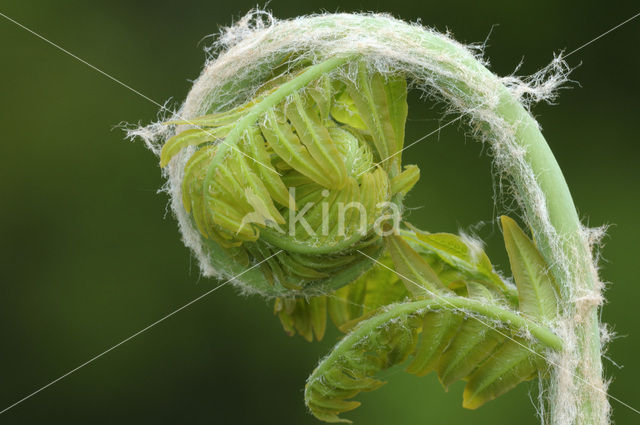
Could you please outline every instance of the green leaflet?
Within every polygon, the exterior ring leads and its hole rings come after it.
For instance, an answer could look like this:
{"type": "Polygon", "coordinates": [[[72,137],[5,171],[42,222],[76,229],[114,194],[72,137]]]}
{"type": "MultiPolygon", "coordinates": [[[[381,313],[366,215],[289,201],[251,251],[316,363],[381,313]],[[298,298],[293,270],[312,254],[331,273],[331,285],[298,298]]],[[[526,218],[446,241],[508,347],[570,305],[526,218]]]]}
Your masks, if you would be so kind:
{"type": "Polygon", "coordinates": [[[331,187],[332,181],[323,172],[320,166],[303,145],[298,137],[287,124],[287,119],[283,114],[276,110],[267,112],[264,120],[261,124],[262,133],[272,149],[279,157],[291,167],[319,184],[326,187],[331,187]]]}
{"type": "MultiPolygon", "coordinates": [[[[274,173],[264,166],[257,166],[256,170],[264,184],[268,189],[270,196],[281,205],[288,208],[294,201],[291,197],[283,181],[274,173]]],[[[270,156],[265,145],[265,140],[255,127],[252,131],[247,132],[246,141],[243,148],[249,156],[256,159],[260,163],[270,167],[272,166],[270,156]]]]}
{"type": "MultiPolygon", "coordinates": [[[[545,369],[545,350],[558,350],[563,342],[542,324],[556,315],[545,316],[544,309],[522,315],[530,303],[529,296],[518,294],[520,305],[511,303],[495,280],[493,268],[483,252],[471,257],[466,244],[457,236],[440,234],[430,238],[406,231],[402,236],[387,236],[387,246],[396,272],[415,300],[380,306],[342,329],[353,329],[318,366],[309,378],[305,390],[305,402],[316,418],[329,422],[349,422],[338,415],[359,406],[351,399],[361,392],[377,388],[384,383],[375,377],[378,373],[408,360],[406,371],[422,377],[435,369],[444,388],[459,380],[467,381],[462,402],[464,407],[474,409],[508,391],[520,383],[530,379],[545,369]],[[465,286],[454,293],[443,284],[438,274],[429,264],[436,252],[439,260],[457,273],[465,286]],[[418,252],[411,245],[423,248],[418,252]],[[531,335],[527,340],[521,335],[531,335]]],[[[350,285],[339,290],[353,304],[368,304],[360,288],[350,285]]],[[[522,241],[523,231],[514,236],[515,229],[509,228],[509,238],[517,238],[518,247],[517,257],[522,263],[522,250],[526,249],[529,257],[538,252],[531,242],[526,246],[522,241]]],[[[344,322],[355,314],[345,302],[334,314],[339,322],[344,322]]],[[[528,293],[532,277],[528,276],[527,287],[518,283],[518,291],[522,288],[528,293]]],[[[392,272],[388,262],[373,267],[392,272]]],[[[549,284],[536,282],[537,287],[549,284]]]]}
{"type": "Polygon", "coordinates": [[[557,314],[556,286],[548,265],[533,243],[518,226],[515,221],[508,217],[502,215],[501,220],[505,243],[513,275],[517,286],[520,309],[526,314],[536,318],[553,319],[557,314]]]}
{"type": "Polygon", "coordinates": [[[425,314],[422,323],[422,337],[417,347],[412,361],[405,371],[419,376],[423,376],[435,369],[438,364],[440,355],[449,344],[454,335],[456,334],[461,324],[463,319],[462,315],[454,313],[450,311],[442,311],[438,312],[429,312],[425,314]]]}
{"type": "Polygon", "coordinates": [[[314,100],[315,108],[323,121],[328,121],[330,118],[330,113],[333,102],[333,98],[334,94],[331,79],[326,75],[322,75],[315,83],[307,87],[306,92],[314,100]]]}
{"type": "Polygon", "coordinates": [[[394,76],[385,81],[385,77],[377,73],[372,77],[368,71],[366,63],[359,63],[356,85],[348,85],[347,90],[352,99],[353,103],[372,138],[377,151],[379,161],[385,161],[384,166],[392,169],[394,175],[399,172],[401,160],[400,150],[404,141],[404,126],[408,110],[406,99],[407,94],[406,81],[403,77],[394,76]]]}
{"type": "MultiPolygon", "coordinates": [[[[507,338],[503,334],[490,328],[485,320],[474,317],[466,317],[455,334],[451,335],[448,345],[439,359],[437,371],[439,380],[446,389],[454,382],[467,376],[492,354],[495,348],[507,338]]],[[[490,290],[478,282],[468,281],[467,285],[468,296],[473,299],[482,300],[486,302],[495,303],[496,299],[490,290]]]]}
{"type": "Polygon", "coordinates": [[[218,140],[226,135],[230,130],[229,126],[205,129],[199,128],[186,130],[170,138],[163,146],[161,153],[161,167],[165,167],[173,156],[187,146],[197,146],[204,143],[218,140]]]}
{"type": "Polygon", "coordinates": [[[420,171],[418,167],[414,165],[407,165],[402,172],[391,179],[391,190],[392,194],[401,193],[405,196],[413,187],[418,181],[420,177],[420,171]]]}
{"type": "Polygon", "coordinates": [[[317,340],[321,340],[324,336],[326,328],[327,306],[327,301],[319,297],[315,297],[309,301],[309,314],[311,321],[311,326],[317,339],[317,340]]]}
{"type": "Polygon", "coordinates": [[[374,211],[374,214],[368,214],[368,226],[372,226],[379,214],[380,210],[379,204],[389,200],[390,189],[390,182],[387,173],[381,168],[377,167],[372,171],[364,173],[361,177],[361,200],[360,200],[366,211],[374,211]]]}
{"type": "MultiPolygon", "coordinates": [[[[339,289],[330,295],[306,298],[290,299],[276,298],[274,305],[274,314],[278,315],[285,331],[291,336],[297,333],[308,340],[312,340],[312,335],[309,331],[308,323],[319,323],[326,324],[327,314],[337,328],[344,332],[383,306],[404,300],[409,297],[409,293],[396,274],[389,270],[381,267],[373,267],[354,282],[339,289]]],[[[338,257],[329,257],[323,267],[327,268],[349,263],[353,259],[338,257]]],[[[310,260],[311,264],[299,256],[290,255],[301,263],[317,269],[319,265],[310,260]]],[[[317,340],[321,340],[324,333],[324,325],[316,327],[323,331],[313,332],[317,340]]],[[[386,256],[380,260],[385,264],[391,264],[391,260],[386,256]]]]}
{"type": "Polygon", "coordinates": [[[327,302],[325,297],[314,297],[308,300],[302,298],[296,299],[285,299],[277,298],[274,304],[274,314],[277,314],[285,331],[291,336],[298,333],[310,342],[315,338],[320,341],[324,336],[326,328],[327,310],[327,302]]]}
{"type": "Polygon", "coordinates": [[[343,161],[328,131],[320,117],[298,93],[293,93],[293,102],[286,104],[285,113],[301,141],[315,162],[318,171],[326,176],[330,181],[330,187],[338,189],[343,186],[347,176],[347,171],[343,161]]]}
{"type": "MultiPolygon", "coordinates": [[[[486,402],[496,398],[513,388],[520,383],[532,379],[544,365],[544,360],[538,356],[523,348],[528,342],[521,338],[516,337],[513,341],[507,341],[480,367],[469,377],[463,395],[463,407],[470,409],[476,409],[486,402]]],[[[542,347],[538,346],[533,346],[533,351],[540,352],[542,347]]]]}
{"type": "Polygon", "coordinates": [[[491,263],[485,252],[478,246],[469,246],[460,236],[447,233],[429,233],[418,231],[407,234],[417,250],[426,254],[431,254],[436,262],[441,263],[469,278],[487,283],[508,294],[513,291],[495,272],[491,263]]]}
{"type": "Polygon", "coordinates": [[[456,334],[450,341],[448,346],[439,359],[437,371],[439,379],[443,386],[447,388],[456,381],[464,378],[480,365],[482,361],[489,357],[498,345],[504,341],[505,337],[488,327],[485,320],[480,321],[475,318],[466,318],[456,334]]]}
{"type": "Polygon", "coordinates": [[[359,114],[352,98],[343,87],[343,91],[336,97],[331,109],[331,114],[335,120],[339,122],[361,131],[367,131],[367,126],[359,114]]]}
{"type": "Polygon", "coordinates": [[[372,153],[366,141],[361,135],[352,133],[338,126],[332,126],[327,129],[331,138],[342,155],[347,171],[349,175],[358,177],[365,172],[369,170],[373,160],[372,153]]]}
{"type": "Polygon", "coordinates": [[[387,238],[390,253],[394,263],[396,271],[405,283],[408,290],[416,297],[430,297],[440,293],[450,292],[447,288],[443,285],[435,272],[423,258],[414,250],[410,246],[401,236],[392,235],[387,238]]]}
{"type": "Polygon", "coordinates": [[[330,276],[326,273],[318,270],[304,265],[300,263],[295,259],[290,257],[287,253],[283,253],[279,258],[279,260],[285,270],[288,274],[302,278],[308,280],[317,280],[328,277],[330,276]]]}

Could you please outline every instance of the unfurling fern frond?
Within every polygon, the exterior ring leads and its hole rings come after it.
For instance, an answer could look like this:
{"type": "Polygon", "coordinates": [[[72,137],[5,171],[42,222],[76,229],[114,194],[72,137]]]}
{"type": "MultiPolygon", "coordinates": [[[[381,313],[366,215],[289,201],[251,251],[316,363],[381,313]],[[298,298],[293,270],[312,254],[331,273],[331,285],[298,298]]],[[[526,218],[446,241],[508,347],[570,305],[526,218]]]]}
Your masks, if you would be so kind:
{"type": "MultiPolygon", "coordinates": [[[[401,154],[407,110],[407,82],[402,76],[385,76],[378,72],[371,72],[364,62],[347,63],[349,58],[334,58],[318,65],[303,67],[269,82],[248,102],[226,112],[217,112],[188,120],[170,121],[166,124],[199,127],[180,131],[166,142],[161,151],[161,165],[165,167],[182,153],[186,158],[181,187],[183,205],[217,269],[226,272],[243,257],[245,265],[261,261],[279,250],[285,251],[245,276],[242,281],[250,290],[269,295],[307,296],[329,292],[351,282],[371,266],[371,260],[353,253],[361,249],[376,259],[382,252],[382,239],[374,230],[379,219],[392,207],[401,212],[403,197],[417,181],[420,172],[416,166],[401,167],[401,154]]],[[[292,310],[291,302],[277,308],[285,314],[292,310]]]]}
{"type": "Polygon", "coordinates": [[[192,152],[184,166],[181,200],[195,227],[211,251],[211,262],[228,272],[230,265],[246,267],[264,260],[253,278],[247,277],[243,283],[264,294],[276,296],[274,310],[288,335],[299,334],[309,341],[324,337],[328,316],[342,332],[349,332],[309,378],[304,397],[313,414],[326,421],[340,421],[339,414],[359,405],[350,399],[361,391],[374,389],[383,383],[375,377],[378,372],[408,360],[407,371],[420,376],[435,370],[444,388],[459,380],[467,380],[463,405],[474,409],[545,369],[544,350],[560,348],[560,341],[546,325],[557,316],[556,287],[537,248],[510,218],[502,217],[505,239],[516,286],[504,281],[495,271],[484,250],[458,236],[444,233],[429,234],[415,229],[384,237],[374,230],[386,213],[379,205],[386,203],[401,209],[403,197],[418,179],[419,171],[415,166],[400,166],[406,116],[406,81],[400,77],[387,78],[356,62],[341,73],[319,74],[318,67],[345,68],[345,59],[333,59],[270,82],[251,101],[227,112],[209,114],[178,125],[195,124],[202,128],[184,130],[165,143],[160,159],[164,166],[188,147],[192,152]],[[364,214],[344,209],[354,202],[363,208],[364,214]],[[303,221],[291,219],[304,212],[303,221]]]}
{"type": "Polygon", "coordinates": [[[465,379],[464,407],[475,408],[546,369],[548,350],[562,349],[558,356],[567,371],[556,367],[544,383],[545,408],[553,425],[609,423],[609,409],[602,375],[598,313],[601,287],[586,235],[559,167],[521,95],[522,91],[544,99],[566,75],[561,58],[555,59],[552,68],[560,72],[543,85],[537,73],[533,84],[511,77],[503,80],[490,72],[474,51],[435,31],[376,14],[323,14],[277,22],[259,10],[221,33],[218,57],[209,61],[181,108],[169,122],[135,131],[155,150],[161,140],[160,162],[168,179],[167,187],[185,244],[195,252],[205,276],[227,279],[244,291],[275,299],[274,311],[288,334],[299,334],[308,340],[323,338],[329,317],[346,336],[308,379],[305,397],[309,408],[319,419],[341,421],[339,414],[357,406],[354,396],[382,385],[376,373],[406,361],[407,372],[422,376],[434,370],[445,387],[465,379]],[[420,177],[418,167],[402,163],[409,86],[447,102],[447,109],[471,124],[474,136],[489,145],[498,174],[506,176],[538,247],[511,219],[501,218],[514,284],[500,277],[478,243],[455,235],[401,229],[404,197],[420,177]],[[571,343],[564,347],[552,330],[560,327],[571,343]]]}
{"type": "MultiPolygon", "coordinates": [[[[506,392],[520,383],[545,372],[545,351],[561,349],[562,342],[549,327],[557,312],[555,285],[547,266],[533,243],[511,219],[503,216],[502,220],[506,246],[517,288],[517,292],[495,273],[485,253],[477,247],[471,247],[456,235],[406,232],[401,236],[386,237],[395,273],[404,282],[413,299],[382,306],[356,326],[319,365],[309,378],[305,392],[306,403],[315,417],[328,422],[349,422],[338,415],[360,405],[351,399],[360,392],[376,389],[384,383],[375,376],[381,371],[406,362],[406,371],[421,377],[434,370],[445,388],[458,380],[466,381],[463,399],[463,407],[474,409],[506,392]],[[455,271],[459,284],[447,286],[441,276],[448,279],[455,271]]],[[[392,267],[378,262],[377,268],[390,272],[392,267]]]]}

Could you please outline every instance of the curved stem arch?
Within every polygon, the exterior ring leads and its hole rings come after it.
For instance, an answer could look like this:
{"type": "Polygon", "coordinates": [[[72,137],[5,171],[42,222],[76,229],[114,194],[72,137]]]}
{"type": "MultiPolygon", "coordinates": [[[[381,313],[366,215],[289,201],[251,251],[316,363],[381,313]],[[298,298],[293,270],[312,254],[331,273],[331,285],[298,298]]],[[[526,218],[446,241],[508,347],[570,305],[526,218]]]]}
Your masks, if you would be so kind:
{"type": "MultiPolygon", "coordinates": [[[[599,281],[586,236],[562,172],[534,119],[512,89],[487,69],[481,59],[465,46],[442,34],[383,15],[357,14],[328,14],[278,21],[259,10],[242,19],[234,27],[226,29],[218,43],[221,55],[208,63],[179,112],[180,116],[190,118],[224,109],[249,99],[260,85],[274,76],[273,70],[285,63],[294,68],[298,64],[321,63],[332,58],[357,55],[382,74],[403,74],[419,89],[443,99],[457,112],[467,116],[477,138],[489,144],[498,170],[511,181],[526,222],[531,228],[538,247],[549,264],[561,289],[561,316],[553,329],[564,341],[563,348],[553,359],[556,366],[546,384],[548,422],[554,425],[585,424],[606,425],[609,421],[609,406],[602,377],[599,324],[597,312],[601,299],[599,281]]],[[[206,256],[198,246],[199,237],[179,203],[181,188],[172,184],[173,206],[188,244],[200,255],[206,256]]],[[[179,182],[180,165],[169,166],[169,177],[179,182]]]]}

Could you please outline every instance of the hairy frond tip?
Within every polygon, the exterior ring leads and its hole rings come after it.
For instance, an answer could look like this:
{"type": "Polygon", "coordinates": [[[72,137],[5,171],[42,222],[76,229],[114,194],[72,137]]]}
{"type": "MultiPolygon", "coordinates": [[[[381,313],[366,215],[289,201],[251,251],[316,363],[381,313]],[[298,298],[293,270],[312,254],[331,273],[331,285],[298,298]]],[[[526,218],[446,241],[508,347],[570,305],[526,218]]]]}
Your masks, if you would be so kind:
{"type": "MultiPolygon", "coordinates": [[[[465,46],[444,35],[416,24],[408,24],[385,14],[323,14],[301,17],[289,20],[277,20],[266,10],[254,9],[230,27],[222,28],[209,50],[210,55],[200,76],[195,82],[183,105],[176,111],[171,120],[184,120],[186,125],[164,126],[154,124],[129,131],[129,136],[141,138],[154,153],[158,153],[162,143],[186,128],[189,121],[206,114],[228,110],[251,100],[270,81],[279,76],[273,72],[289,73],[309,64],[314,64],[338,55],[356,55],[365,62],[370,72],[387,76],[402,75],[408,77],[410,86],[447,100],[452,109],[469,117],[470,122],[487,122],[492,130],[499,122],[492,110],[498,100],[499,85],[492,75],[475,71],[475,63],[484,64],[479,46],[465,46]],[[452,74],[451,68],[461,70],[460,74],[452,74]],[[410,42],[418,36],[420,43],[410,42]]],[[[180,224],[184,239],[195,252],[204,271],[219,270],[210,264],[210,256],[200,254],[209,250],[203,243],[196,249],[198,233],[180,201],[183,195],[181,184],[183,170],[189,158],[197,149],[191,146],[186,148],[165,171],[167,175],[173,210],[180,224]]],[[[503,137],[501,131],[492,131],[493,137],[503,137]]]]}
{"type": "MultiPolygon", "coordinates": [[[[357,279],[383,251],[381,223],[399,222],[403,197],[419,179],[419,169],[401,163],[407,110],[407,83],[404,74],[385,74],[357,55],[345,54],[312,57],[290,52],[266,59],[268,66],[253,63],[263,72],[239,77],[237,71],[225,78],[218,73],[204,74],[195,84],[189,97],[196,96],[196,101],[189,101],[163,125],[171,129],[160,152],[160,165],[167,174],[173,210],[178,218],[185,243],[196,251],[203,270],[216,270],[216,277],[232,276],[249,266],[260,264],[236,281],[238,285],[270,297],[315,295],[332,291],[357,279]],[[240,83],[252,97],[247,100],[229,88],[240,83]],[[355,252],[366,252],[371,258],[363,257],[355,252]]],[[[238,24],[242,29],[229,48],[207,65],[207,69],[223,64],[231,69],[237,65],[233,60],[244,47],[249,48],[261,38],[239,41],[246,32],[269,30],[263,23],[248,18],[238,24]]],[[[154,125],[133,132],[149,142],[162,131],[154,125]]]]}
{"type": "Polygon", "coordinates": [[[520,77],[515,75],[522,64],[521,62],[512,75],[501,78],[502,82],[507,86],[515,98],[518,99],[528,108],[535,104],[542,102],[546,102],[553,105],[560,89],[567,88],[570,81],[569,76],[573,70],[564,59],[563,52],[554,55],[553,60],[543,68],[533,74],[528,76],[520,77]]]}
{"type": "Polygon", "coordinates": [[[127,125],[128,128],[125,128],[127,138],[132,141],[138,139],[142,140],[146,147],[157,156],[159,156],[165,139],[171,134],[171,130],[160,123],[153,123],[145,126],[135,125],[127,125]]]}
{"type": "Polygon", "coordinates": [[[163,145],[174,133],[175,130],[163,124],[169,117],[174,117],[179,113],[172,105],[174,100],[169,97],[160,107],[157,113],[156,121],[146,125],[127,123],[122,123],[120,127],[125,131],[127,139],[133,141],[138,139],[142,141],[149,150],[157,156],[159,156],[163,145]]]}
{"type": "Polygon", "coordinates": [[[256,7],[244,15],[236,22],[229,26],[223,26],[220,30],[216,39],[210,48],[207,48],[207,52],[210,53],[224,49],[228,49],[249,37],[255,32],[274,25],[277,21],[270,11],[256,7]]]}
{"type": "Polygon", "coordinates": [[[477,262],[481,254],[483,254],[485,244],[483,240],[476,235],[467,232],[461,229],[459,233],[460,238],[463,242],[469,249],[469,253],[471,257],[472,262],[477,262]]]}

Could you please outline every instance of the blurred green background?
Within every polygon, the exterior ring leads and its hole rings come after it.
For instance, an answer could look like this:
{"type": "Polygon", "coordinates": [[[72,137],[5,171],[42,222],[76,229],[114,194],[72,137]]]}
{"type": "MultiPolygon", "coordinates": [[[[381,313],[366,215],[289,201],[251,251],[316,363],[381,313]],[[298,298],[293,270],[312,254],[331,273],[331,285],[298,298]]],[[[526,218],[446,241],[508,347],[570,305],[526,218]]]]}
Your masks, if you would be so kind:
{"type": "MultiPolygon", "coordinates": [[[[195,261],[183,246],[164,194],[156,194],[162,183],[157,159],[139,142],[125,143],[122,130],[113,127],[122,121],[148,123],[156,118],[157,107],[0,17],[0,116],[2,146],[0,173],[0,410],[215,286],[217,281],[200,278],[195,261]]],[[[335,332],[316,345],[285,335],[265,300],[239,297],[231,287],[225,287],[0,416],[2,424],[311,424],[318,423],[305,412],[301,393],[307,376],[338,338],[335,332]]],[[[533,109],[565,173],[583,220],[593,226],[611,224],[602,254],[602,277],[609,285],[603,318],[621,336],[610,344],[605,363],[613,395],[639,408],[637,383],[640,379],[638,320],[638,244],[640,240],[639,158],[640,18],[569,57],[577,83],[562,91],[557,106],[539,105],[533,109]]],[[[253,7],[254,1],[61,1],[2,2],[0,10],[157,101],[182,100],[203,66],[206,37],[253,7]]],[[[574,49],[638,12],[638,2],[486,1],[482,2],[354,1],[273,1],[268,6],[281,18],[322,11],[384,11],[452,33],[462,42],[484,42],[494,25],[486,53],[494,73],[510,74],[524,56],[521,73],[531,73],[548,63],[559,49],[574,49]]],[[[404,157],[422,168],[422,179],[409,198],[411,222],[431,231],[475,230],[488,244],[488,251],[497,264],[506,264],[495,216],[504,210],[494,207],[490,161],[481,145],[466,137],[464,127],[451,126],[408,150],[404,157]]],[[[388,386],[360,398],[365,405],[348,416],[360,424],[535,424],[535,384],[525,385],[478,410],[461,409],[461,382],[445,394],[433,375],[421,379],[391,371],[388,386]]],[[[437,128],[440,109],[412,95],[407,143],[437,128]]],[[[638,423],[638,415],[613,401],[616,424],[638,423]]]]}

